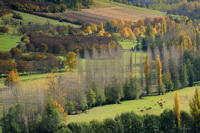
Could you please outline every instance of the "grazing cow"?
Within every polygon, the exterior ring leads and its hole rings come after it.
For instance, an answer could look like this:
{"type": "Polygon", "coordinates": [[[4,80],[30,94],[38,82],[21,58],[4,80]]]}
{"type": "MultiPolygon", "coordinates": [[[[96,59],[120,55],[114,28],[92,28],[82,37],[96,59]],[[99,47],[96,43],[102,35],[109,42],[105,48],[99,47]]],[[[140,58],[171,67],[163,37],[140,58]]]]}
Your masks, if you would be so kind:
{"type": "Polygon", "coordinates": [[[149,110],[153,108],[151,107],[148,108],[149,110]]]}
{"type": "Polygon", "coordinates": [[[148,111],[150,109],[147,108],[146,110],[148,111]]]}
{"type": "Polygon", "coordinates": [[[143,110],[140,110],[140,112],[143,112],[143,110]]]}

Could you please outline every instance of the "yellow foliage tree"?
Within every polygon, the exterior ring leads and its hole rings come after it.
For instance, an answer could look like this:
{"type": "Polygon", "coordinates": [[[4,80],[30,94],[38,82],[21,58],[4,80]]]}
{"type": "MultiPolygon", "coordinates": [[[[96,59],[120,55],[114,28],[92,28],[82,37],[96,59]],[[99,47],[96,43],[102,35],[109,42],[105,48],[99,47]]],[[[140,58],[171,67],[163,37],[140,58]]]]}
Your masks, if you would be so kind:
{"type": "Polygon", "coordinates": [[[101,30],[100,30],[97,36],[97,37],[104,36],[104,34],[105,32],[101,30]]]}
{"type": "Polygon", "coordinates": [[[59,103],[64,104],[66,94],[60,87],[58,83],[58,82],[57,78],[52,74],[54,73],[49,73],[48,75],[47,73],[46,79],[46,83],[48,87],[48,92],[52,95],[53,99],[54,99],[59,102],[59,103]]]}
{"type": "Polygon", "coordinates": [[[161,63],[159,55],[157,55],[157,60],[156,69],[156,73],[157,77],[156,75],[157,80],[157,84],[158,86],[157,87],[159,95],[162,93],[163,93],[163,89],[164,89],[162,85],[162,63],[161,63]]]}
{"type": "Polygon", "coordinates": [[[133,32],[129,34],[129,39],[132,40],[136,40],[136,38],[133,32]]]}
{"type": "Polygon", "coordinates": [[[91,24],[91,30],[96,33],[97,31],[97,26],[95,24],[91,24]]]}
{"type": "Polygon", "coordinates": [[[111,21],[110,19],[110,26],[113,28],[117,26],[117,21],[112,19],[111,21]]]}
{"type": "Polygon", "coordinates": [[[146,54],[144,68],[145,77],[146,85],[146,94],[149,95],[150,83],[150,69],[149,58],[148,54],[146,54]]]}
{"type": "Polygon", "coordinates": [[[90,27],[88,26],[85,31],[86,33],[91,34],[92,34],[92,31],[90,27]]]}
{"type": "Polygon", "coordinates": [[[140,32],[146,33],[145,32],[146,30],[144,26],[140,26],[139,28],[140,32]]]}
{"type": "Polygon", "coordinates": [[[133,31],[133,32],[137,38],[139,36],[140,32],[139,28],[135,28],[133,31]]]}
{"type": "Polygon", "coordinates": [[[18,73],[17,70],[14,70],[10,71],[5,81],[5,85],[11,87],[17,85],[19,85],[20,81],[19,80],[20,78],[18,73]]]}
{"type": "Polygon", "coordinates": [[[190,36],[188,36],[187,39],[188,50],[191,50],[192,48],[192,44],[190,36]]]}
{"type": "Polygon", "coordinates": [[[105,31],[104,28],[103,23],[100,24],[101,30],[104,34],[105,31]]]}
{"type": "Polygon", "coordinates": [[[121,31],[121,36],[126,39],[127,38],[129,37],[129,33],[127,32],[126,28],[122,28],[124,29],[121,31]]]}
{"type": "Polygon", "coordinates": [[[117,27],[118,27],[119,30],[122,30],[125,26],[125,24],[123,20],[120,20],[117,27]]]}
{"type": "Polygon", "coordinates": [[[174,100],[173,111],[176,117],[176,123],[177,127],[180,127],[181,123],[180,116],[180,99],[178,93],[176,92],[174,96],[174,100]]]}
{"type": "Polygon", "coordinates": [[[196,41],[197,43],[196,35],[196,31],[194,29],[193,34],[194,32],[194,37],[193,50],[194,54],[196,54],[196,41]]]}
{"type": "Polygon", "coordinates": [[[68,52],[66,55],[65,64],[66,65],[68,66],[68,70],[71,71],[71,69],[73,69],[77,68],[77,60],[76,53],[72,52],[68,52]]]}

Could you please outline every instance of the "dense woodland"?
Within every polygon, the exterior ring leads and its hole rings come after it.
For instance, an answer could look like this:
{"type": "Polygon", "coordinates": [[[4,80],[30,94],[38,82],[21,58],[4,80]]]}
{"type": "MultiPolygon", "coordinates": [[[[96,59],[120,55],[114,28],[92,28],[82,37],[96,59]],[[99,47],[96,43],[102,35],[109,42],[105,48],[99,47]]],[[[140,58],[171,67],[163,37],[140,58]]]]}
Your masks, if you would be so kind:
{"type": "Polygon", "coordinates": [[[80,0],[75,1],[65,0],[40,0],[20,0],[4,0],[0,2],[3,3],[4,8],[6,8],[20,11],[29,12],[43,12],[50,13],[65,12],[67,9],[72,10],[81,10],[83,8],[88,8],[92,5],[94,4],[93,0],[80,0]]]}

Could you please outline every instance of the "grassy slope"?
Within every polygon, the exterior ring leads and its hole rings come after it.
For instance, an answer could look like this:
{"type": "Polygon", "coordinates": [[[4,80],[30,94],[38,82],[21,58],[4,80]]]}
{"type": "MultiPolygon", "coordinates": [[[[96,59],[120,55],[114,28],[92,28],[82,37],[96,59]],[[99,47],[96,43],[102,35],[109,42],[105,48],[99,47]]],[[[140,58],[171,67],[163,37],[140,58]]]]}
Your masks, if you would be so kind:
{"type": "Polygon", "coordinates": [[[135,47],[136,43],[137,42],[133,42],[130,40],[123,40],[125,41],[120,41],[119,43],[122,47],[124,49],[130,49],[135,47]]]}
{"type": "MultiPolygon", "coordinates": [[[[112,118],[113,118],[118,114],[120,114],[124,112],[128,112],[132,111],[136,113],[141,115],[148,114],[154,114],[159,115],[165,109],[172,109],[174,101],[173,100],[175,92],[169,92],[169,93],[159,96],[154,96],[144,97],[144,98],[140,100],[136,100],[124,101],[120,103],[122,104],[115,104],[97,107],[91,109],[84,113],[77,115],[70,115],[68,121],[68,123],[73,122],[88,122],[94,119],[102,121],[100,120],[102,120],[109,117],[112,118]],[[161,101],[166,101],[166,103],[164,103],[164,109],[160,108],[160,106],[154,104],[156,104],[159,100],[160,102],[162,98],[163,100],[161,101]],[[145,112],[140,112],[141,109],[146,109],[143,107],[152,107],[152,110],[144,111],[145,112]]],[[[176,91],[179,93],[180,99],[181,110],[189,111],[189,104],[188,106],[189,101],[193,96],[194,95],[195,87],[188,87],[190,88],[186,88],[176,91]]]]}
{"type": "Polygon", "coordinates": [[[21,41],[21,36],[15,36],[7,34],[3,34],[5,35],[0,35],[0,51],[8,51],[12,48],[17,46],[21,41]]]}
{"type": "MultiPolygon", "coordinates": [[[[42,17],[35,15],[22,12],[18,11],[14,11],[22,15],[23,18],[23,22],[28,23],[28,22],[37,23],[43,24],[47,23],[47,19],[50,23],[50,24],[57,25],[69,25],[75,27],[80,27],[80,26],[75,24],[63,22],[59,22],[58,20],[55,20],[47,18],[42,17]]],[[[11,18],[12,16],[12,14],[8,14],[10,15],[5,15],[4,18],[11,18]]]]}
{"type": "Polygon", "coordinates": [[[157,10],[148,9],[146,8],[142,8],[134,6],[132,6],[116,2],[108,0],[95,0],[95,4],[96,2],[98,6],[97,7],[93,7],[93,8],[97,8],[110,7],[118,6],[121,7],[132,9],[143,11],[149,12],[161,15],[165,15],[165,13],[157,10]]]}
{"type": "MultiPolygon", "coordinates": [[[[9,29],[9,33],[7,34],[0,34],[0,51],[9,51],[12,47],[16,47],[20,42],[20,40],[21,36],[17,36],[13,35],[11,35],[15,29],[15,33],[18,27],[15,27],[11,25],[6,25],[9,29]]],[[[26,25],[28,22],[44,24],[47,23],[47,19],[50,23],[50,24],[57,25],[69,25],[77,28],[81,26],[69,23],[63,22],[63,23],[56,20],[50,19],[49,19],[35,15],[30,14],[17,11],[14,12],[20,13],[23,17],[23,20],[19,20],[19,21],[23,21],[26,25]]],[[[3,18],[8,18],[8,19],[12,17],[12,14],[8,14],[8,15],[3,16],[3,18]]],[[[1,16],[0,18],[0,26],[5,26],[3,25],[1,23],[1,16]]]]}

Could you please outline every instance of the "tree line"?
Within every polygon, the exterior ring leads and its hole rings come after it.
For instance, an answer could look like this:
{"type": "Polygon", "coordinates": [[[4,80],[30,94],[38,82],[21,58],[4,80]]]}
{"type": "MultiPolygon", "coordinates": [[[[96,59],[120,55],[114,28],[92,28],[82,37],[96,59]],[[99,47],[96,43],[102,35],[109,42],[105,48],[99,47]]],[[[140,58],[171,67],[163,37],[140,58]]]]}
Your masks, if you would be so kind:
{"type": "Polygon", "coordinates": [[[189,105],[191,109],[189,113],[180,109],[180,99],[178,93],[175,93],[174,97],[174,101],[173,110],[169,109],[165,109],[160,115],[151,115],[147,114],[142,116],[138,115],[133,112],[125,113],[118,115],[114,118],[107,118],[102,121],[93,120],[88,123],[83,122],[79,123],[73,122],[67,125],[65,124],[67,115],[65,114],[62,106],[55,100],[50,96],[47,97],[45,101],[45,110],[43,115],[38,115],[34,121],[26,123],[27,118],[24,110],[24,106],[19,104],[14,106],[10,108],[6,117],[2,118],[1,121],[3,132],[35,132],[53,132],[58,133],[62,132],[69,133],[81,133],[85,132],[92,133],[125,133],[136,132],[147,133],[152,132],[150,133],[161,132],[173,132],[171,133],[180,132],[192,132],[196,133],[200,131],[199,118],[199,111],[200,109],[198,105],[200,101],[198,88],[195,90],[194,98],[190,101],[189,105]]]}

